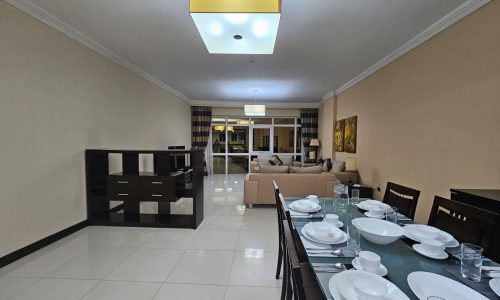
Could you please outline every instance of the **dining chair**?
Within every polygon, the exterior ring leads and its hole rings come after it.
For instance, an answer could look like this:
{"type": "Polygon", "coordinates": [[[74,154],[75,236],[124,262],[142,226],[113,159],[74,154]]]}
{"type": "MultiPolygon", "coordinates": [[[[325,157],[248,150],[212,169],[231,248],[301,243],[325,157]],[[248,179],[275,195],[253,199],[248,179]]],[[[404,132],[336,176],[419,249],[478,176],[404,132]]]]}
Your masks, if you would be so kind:
{"type": "Polygon", "coordinates": [[[428,223],[428,225],[436,227],[449,233],[455,237],[460,242],[470,243],[481,246],[484,250],[485,256],[496,261],[500,261],[500,253],[493,248],[496,231],[499,227],[500,223],[500,215],[483,209],[459,202],[436,196],[435,196],[428,223]]]}
{"type": "Polygon", "coordinates": [[[289,280],[286,289],[286,300],[325,300],[326,298],[323,293],[313,269],[308,261],[301,261],[297,252],[296,243],[293,232],[293,225],[288,220],[284,220],[283,225],[285,241],[285,251],[287,254],[287,261],[286,263],[289,276],[289,280]]]}
{"type": "Polygon", "coordinates": [[[281,268],[282,268],[283,256],[284,248],[283,244],[282,215],[282,211],[280,203],[280,199],[279,194],[280,194],[279,189],[277,182],[273,179],[273,185],[275,193],[275,198],[276,206],[278,221],[278,233],[279,237],[278,242],[278,258],[275,278],[278,279],[280,278],[281,268]]]}
{"type": "Polygon", "coordinates": [[[385,191],[384,195],[383,202],[389,205],[398,209],[398,212],[412,219],[414,219],[415,214],[419,196],[420,195],[420,191],[391,182],[388,182],[385,191]]]}

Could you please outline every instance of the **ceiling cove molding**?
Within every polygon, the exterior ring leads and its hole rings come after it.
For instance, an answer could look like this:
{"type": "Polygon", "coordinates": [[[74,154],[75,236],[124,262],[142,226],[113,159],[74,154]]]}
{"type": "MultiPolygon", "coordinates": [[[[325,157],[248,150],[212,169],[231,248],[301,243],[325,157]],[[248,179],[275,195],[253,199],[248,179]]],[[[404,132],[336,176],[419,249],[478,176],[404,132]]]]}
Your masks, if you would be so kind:
{"type": "MultiPolygon", "coordinates": [[[[388,55],[378,62],[361,73],[357,76],[340,87],[334,93],[338,95],[353,86],[382,68],[403,55],[444,30],[465,17],[491,1],[492,0],[468,0],[454,10],[443,17],[405,44],[388,55]]],[[[323,97],[323,98],[327,97],[330,93],[323,97]]]]}
{"type": "Polygon", "coordinates": [[[157,78],[139,68],[105,47],[86,35],[80,32],[42,8],[26,0],[3,0],[6,2],[60,32],[84,45],[125,68],[149,81],[164,90],[176,96],[189,104],[190,99],[184,95],[157,78]]]}
{"type": "MultiPolygon", "coordinates": [[[[201,100],[191,100],[190,103],[193,106],[200,106],[223,107],[238,107],[242,108],[246,104],[255,104],[255,102],[247,102],[227,101],[223,101],[201,100]]],[[[264,103],[259,100],[258,104],[265,104],[269,108],[318,108],[321,104],[317,102],[307,103],[293,103],[274,102],[276,103],[270,102],[266,102],[264,103]]]]}
{"type": "Polygon", "coordinates": [[[336,94],[334,90],[332,90],[322,97],[322,99],[319,104],[321,105],[329,99],[335,96],[336,94]]]}

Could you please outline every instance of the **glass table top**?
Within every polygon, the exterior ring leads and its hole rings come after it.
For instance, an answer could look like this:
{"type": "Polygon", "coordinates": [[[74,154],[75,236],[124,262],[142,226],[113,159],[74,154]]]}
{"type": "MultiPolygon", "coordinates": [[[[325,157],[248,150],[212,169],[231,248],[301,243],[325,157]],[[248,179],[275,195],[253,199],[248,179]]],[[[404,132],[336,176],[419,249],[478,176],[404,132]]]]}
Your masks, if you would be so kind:
{"type": "MultiPolygon", "coordinates": [[[[382,263],[387,267],[389,273],[385,277],[397,286],[411,299],[418,299],[411,290],[407,282],[407,275],[416,271],[424,271],[442,275],[460,282],[456,276],[448,271],[448,268],[460,265],[460,261],[450,255],[449,258],[442,260],[431,259],[417,253],[411,246],[412,242],[405,238],[401,238],[390,244],[386,245],[380,245],[372,243],[360,236],[359,243],[361,250],[368,251],[372,251],[378,254],[381,258],[382,263]]],[[[351,220],[355,218],[364,217],[363,212],[354,206],[348,206],[341,208],[334,206],[332,199],[320,199],[323,213],[338,214],[340,221],[345,224],[341,229],[346,231],[347,226],[351,225],[351,220]]],[[[351,264],[353,257],[320,257],[308,256],[310,263],[340,263],[351,264]]],[[[326,273],[316,273],[324,292],[328,299],[333,299],[328,290],[328,280],[334,275],[326,273]]],[[[314,219],[294,218],[292,215],[292,220],[296,227],[301,227],[308,222],[322,220],[320,219],[314,219]]],[[[289,203],[299,198],[286,197],[286,202],[289,203]]],[[[491,262],[484,262],[483,265],[496,264],[491,262]]]]}

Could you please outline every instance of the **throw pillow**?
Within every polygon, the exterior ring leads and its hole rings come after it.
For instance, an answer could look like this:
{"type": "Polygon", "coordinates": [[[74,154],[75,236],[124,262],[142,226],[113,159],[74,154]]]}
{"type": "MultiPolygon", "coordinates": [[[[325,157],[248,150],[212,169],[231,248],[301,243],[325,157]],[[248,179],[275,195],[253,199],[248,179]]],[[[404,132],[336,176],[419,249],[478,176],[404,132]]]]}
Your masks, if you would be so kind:
{"type": "Polygon", "coordinates": [[[323,172],[329,172],[332,168],[332,163],[331,158],[330,160],[329,158],[325,160],[323,164],[323,172]]]}
{"type": "Polygon", "coordinates": [[[288,173],[289,171],[289,166],[281,166],[265,165],[261,165],[259,168],[259,173],[288,173]]]}
{"type": "Polygon", "coordinates": [[[273,155],[269,161],[270,164],[273,165],[279,166],[283,164],[283,163],[280,158],[276,155],[273,155]]]}
{"type": "Polygon", "coordinates": [[[322,166],[301,167],[295,167],[291,166],[290,169],[290,173],[298,173],[317,174],[321,174],[322,172],[322,166]]]}
{"type": "Polygon", "coordinates": [[[331,172],[344,172],[345,170],[345,162],[343,161],[338,161],[332,160],[332,165],[331,172]]]}

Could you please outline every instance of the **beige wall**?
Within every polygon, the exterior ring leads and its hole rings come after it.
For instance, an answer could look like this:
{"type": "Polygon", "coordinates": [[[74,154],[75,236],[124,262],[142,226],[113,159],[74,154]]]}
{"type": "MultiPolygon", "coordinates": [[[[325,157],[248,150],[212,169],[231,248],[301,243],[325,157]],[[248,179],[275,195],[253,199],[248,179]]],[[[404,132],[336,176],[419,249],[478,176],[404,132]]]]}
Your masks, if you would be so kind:
{"type": "MultiPolygon", "coordinates": [[[[338,96],[338,119],[358,115],[358,168],[363,182],[384,187],[387,181],[393,181],[422,190],[416,216],[419,222],[426,222],[434,195],[449,197],[449,188],[500,188],[500,0],[492,2],[338,96]]],[[[344,158],[349,154],[339,153],[337,158],[344,158]]]]}
{"type": "Polygon", "coordinates": [[[336,112],[336,98],[333,96],[324,101],[319,107],[318,126],[318,137],[320,140],[321,145],[320,150],[320,155],[324,158],[334,158],[333,143],[334,127],[336,112]]]}
{"type": "Polygon", "coordinates": [[[0,257],[56,232],[86,219],[86,207],[84,186],[84,149],[89,148],[163,148],[168,145],[183,144],[190,145],[190,108],[188,104],[56,31],[0,1],[0,222],[0,257]]]}

